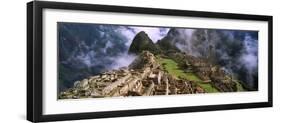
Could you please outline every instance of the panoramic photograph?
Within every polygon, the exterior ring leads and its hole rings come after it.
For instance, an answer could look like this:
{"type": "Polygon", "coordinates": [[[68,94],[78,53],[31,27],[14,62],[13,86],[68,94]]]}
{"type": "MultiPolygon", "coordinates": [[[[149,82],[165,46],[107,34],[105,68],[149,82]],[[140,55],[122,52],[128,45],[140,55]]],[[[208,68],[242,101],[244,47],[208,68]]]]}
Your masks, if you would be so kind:
{"type": "Polygon", "coordinates": [[[58,99],[72,99],[95,98],[120,97],[170,95],[197,94],[219,93],[234,92],[241,92],[258,91],[258,31],[248,30],[212,29],[202,28],[174,27],[165,27],[143,26],[120,25],[84,23],[57,22],[58,64],[58,76],[57,80],[58,94],[58,99]]]}

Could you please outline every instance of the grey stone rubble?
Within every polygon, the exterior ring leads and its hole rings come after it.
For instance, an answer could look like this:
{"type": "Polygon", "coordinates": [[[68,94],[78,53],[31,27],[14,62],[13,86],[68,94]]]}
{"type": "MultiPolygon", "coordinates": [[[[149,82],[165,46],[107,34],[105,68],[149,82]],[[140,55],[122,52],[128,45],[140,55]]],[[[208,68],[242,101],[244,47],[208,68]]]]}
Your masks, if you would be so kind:
{"type": "Polygon", "coordinates": [[[188,63],[186,63],[186,67],[190,69],[188,70],[192,69],[192,71],[196,73],[197,76],[205,82],[207,83],[211,83],[218,91],[223,92],[232,92],[237,91],[236,83],[233,81],[237,81],[238,80],[234,80],[231,75],[230,75],[222,69],[219,67],[208,62],[208,59],[200,58],[185,54],[184,55],[180,53],[174,53],[170,55],[173,56],[175,56],[180,55],[184,57],[182,60],[184,61],[188,61],[188,63]]]}
{"type": "Polygon", "coordinates": [[[139,56],[134,62],[127,67],[120,68],[119,70],[114,70],[102,73],[102,74],[94,76],[90,76],[89,78],[79,81],[75,82],[73,87],[67,90],[60,93],[59,96],[60,99],[67,99],[90,98],[112,97],[127,96],[140,96],[163,95],[188,94],[197,93],[204,93],[204,91],[201,87],[197,86],[190,81],[180,79],[176,79],[161,69],[160,65],[156,61],[155,56],[151,53],[147,51],[143,51],[139,56]]]}

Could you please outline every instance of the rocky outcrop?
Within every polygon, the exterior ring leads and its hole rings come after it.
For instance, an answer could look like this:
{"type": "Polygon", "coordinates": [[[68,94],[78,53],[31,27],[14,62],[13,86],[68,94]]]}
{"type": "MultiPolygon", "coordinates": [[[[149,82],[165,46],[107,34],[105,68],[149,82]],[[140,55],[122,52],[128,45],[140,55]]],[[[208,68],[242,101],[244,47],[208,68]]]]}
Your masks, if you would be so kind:
{"type": "Polygon", "coordinates": [[[130,69],[139,69],[148,68],[155,69],[160,66],[159,63],[156,62],[156,58],[155,58],[154,54],[150,53],[152,52],[147,51],[143,51],[129,66],[130,69]]]}

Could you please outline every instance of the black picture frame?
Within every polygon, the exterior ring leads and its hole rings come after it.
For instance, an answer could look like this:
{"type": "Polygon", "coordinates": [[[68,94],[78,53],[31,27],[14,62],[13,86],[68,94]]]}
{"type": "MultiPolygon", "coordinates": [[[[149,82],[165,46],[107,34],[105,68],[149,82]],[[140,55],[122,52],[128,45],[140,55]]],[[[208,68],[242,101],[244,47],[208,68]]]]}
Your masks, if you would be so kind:
{"type": "Polygon", "coordinates": [[[174,10],[166,9],[146,8],[134,7],[116,6],[100,5],[86,4],[74,3],[52,2],[38,1],[34,1],[27,3],[27,120],[34,122],[55,121],[87,119],[130,116],[163,114],[178,113],[192,112],[207,111],[219,110],[240,109],[250,108],[269,107],[273,107],[272,86],[272,45],[272,40],[273,35],[272,31],[273,27],[273,16],[256,15],[240,14],[226,13],[208,12],[194,11],[174,10]],[[43,70],[42,63],[43,54],[42,47],[43,43],[42,42],[42,32],[43,28],[42,23],[43,14],[42,10],[46,8],[54,9],[77,10],[94,11],[107,12],[132,13],[158,15],[180,16],[212,18],[230,19],[249,20],[264,21],[268,22],[268,101],[264,102],[235,104],[213,105],[202,106],[180,107],[167,108],[149,109],[129,110],[117,111],[95,112],[87,113],[81,112],[70,114],[47,115],[43,115],[42,110],[43,112],[42,102],[43,98],[42,91],[43,90],[42,79],[43,70]]]}

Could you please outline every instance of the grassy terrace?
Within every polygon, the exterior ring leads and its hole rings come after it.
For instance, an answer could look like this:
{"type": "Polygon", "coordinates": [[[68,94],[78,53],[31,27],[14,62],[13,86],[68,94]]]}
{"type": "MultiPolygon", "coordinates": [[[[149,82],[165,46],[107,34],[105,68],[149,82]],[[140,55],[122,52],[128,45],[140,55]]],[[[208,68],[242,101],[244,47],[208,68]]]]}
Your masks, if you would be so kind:
{"type": "Polygon", "coordinates": [[[245,90],[241,84],[238,80],[235,80],[236,85],[237,89],[237,91],[245,91],[245,90]]]}
{"type": "Polygon", "coordinates": [[[172,59],[164,58],[157,57],[157,59],[162,66],[165,70],[176,78],[182,78],[196,82],[196,84],[203,88],[207,93],[219,92],[218,91],[216,88],[212,87],[213,86],[209,83],[205,83],[196,75],[192,72],[186,72],[183,70],[179,68],[178,63],[177,63],[173,60],[172,59]]]}

